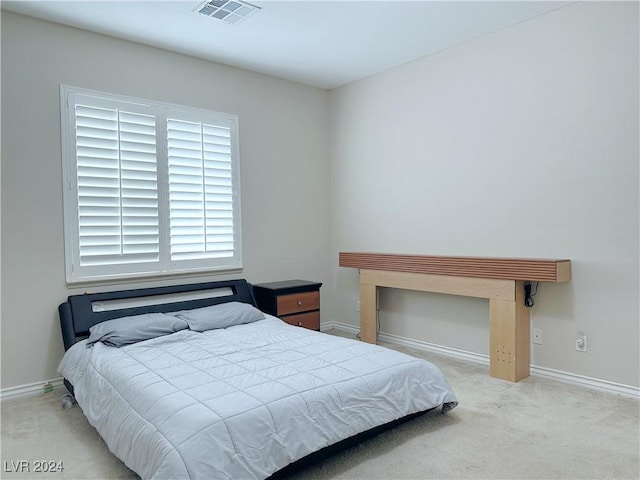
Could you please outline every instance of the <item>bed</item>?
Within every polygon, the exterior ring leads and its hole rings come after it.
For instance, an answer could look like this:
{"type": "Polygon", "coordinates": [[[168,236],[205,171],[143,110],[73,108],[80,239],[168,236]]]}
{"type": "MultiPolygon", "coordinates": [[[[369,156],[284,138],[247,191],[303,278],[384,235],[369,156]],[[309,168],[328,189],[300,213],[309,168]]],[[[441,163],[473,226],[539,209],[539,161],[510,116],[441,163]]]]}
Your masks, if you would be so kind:
{"type": "Polygon", "coordinates": [[[245,280],[228,281],[69,296],[58,308],[66,353],[58,367],[82,411],[107,444],[110,450],[143,479],[222,478],[239,479],[275,477],[325,452],[437,407],[444,413],[457,406],[457,398],[439,369],[428,362],[379,346],[292,326],[256,309],[251,287],[245,280]]]}

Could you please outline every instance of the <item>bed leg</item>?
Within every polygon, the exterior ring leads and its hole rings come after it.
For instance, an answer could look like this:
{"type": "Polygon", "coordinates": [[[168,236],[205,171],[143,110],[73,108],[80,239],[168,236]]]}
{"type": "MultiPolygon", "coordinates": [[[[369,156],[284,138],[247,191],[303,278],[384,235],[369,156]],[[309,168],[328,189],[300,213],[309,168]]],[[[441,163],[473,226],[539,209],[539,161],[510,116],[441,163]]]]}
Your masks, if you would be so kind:
{"type": "Polygon", "coordinates": [[[76,402],[74,398],[71,394],[64,394],[61,398],[61,405],[63,409],[68,409],[72,407],[76,402]]]}

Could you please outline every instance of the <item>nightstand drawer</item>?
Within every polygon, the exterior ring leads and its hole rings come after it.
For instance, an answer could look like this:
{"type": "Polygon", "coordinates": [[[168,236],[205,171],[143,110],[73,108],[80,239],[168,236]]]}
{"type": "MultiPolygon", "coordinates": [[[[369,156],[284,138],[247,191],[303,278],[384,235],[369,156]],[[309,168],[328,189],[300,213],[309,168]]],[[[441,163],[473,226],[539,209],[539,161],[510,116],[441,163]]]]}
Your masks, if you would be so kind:
{"type": "Polygon", "coordinates": [[[317,311],[310,312],[282,317],[282,320],[289,324],[302,327],[309,329],[316,330],[320,330],[320,313],[321,312],[317,311]]]}
{"type": "Polygon", "coordinates": [[[318,310],[320,307],[320,300],[319,291],[314,291],[312,292],[299,293],[295,294],[281,295],[277,297],[277,312],[279,316],[288,314],[313,310],[318,310]]]}

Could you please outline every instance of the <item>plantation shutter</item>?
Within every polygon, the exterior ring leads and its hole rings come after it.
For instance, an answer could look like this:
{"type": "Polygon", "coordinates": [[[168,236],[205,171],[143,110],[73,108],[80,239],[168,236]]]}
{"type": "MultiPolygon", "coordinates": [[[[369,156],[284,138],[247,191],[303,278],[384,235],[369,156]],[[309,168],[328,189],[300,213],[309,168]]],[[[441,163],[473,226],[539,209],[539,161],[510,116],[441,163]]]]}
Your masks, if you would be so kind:
{"type": "Polygon", "coordinates": [[[114,102],[105,102],[98,99],[85,100],[75,106],[75,131],[77,174],[79,261],[81,266],[100,266],[127,263],[157,262],[159,258],[158,185],[155,119],[153,115],[136,112],[129,105],[105,106],[114,102]]]}
{"type": "Polygon", "coordinates": [[[232,126],[230,122],[220,122],[213,124],[183,120],[169,117],[167,123],[168,167],[170,215],[170,250],[171,260],[193,260],[209,258],[230,258],[234,256],[234,221],[232,165],[232,126]]]}
{"type": "Polygon", "coordinates": [[[64,202],[66,279],[70,283],[131,277],[237,270],[242,268],[237,116],[152,101],[119,96],[62,86],[61,93],[64,202]]]}

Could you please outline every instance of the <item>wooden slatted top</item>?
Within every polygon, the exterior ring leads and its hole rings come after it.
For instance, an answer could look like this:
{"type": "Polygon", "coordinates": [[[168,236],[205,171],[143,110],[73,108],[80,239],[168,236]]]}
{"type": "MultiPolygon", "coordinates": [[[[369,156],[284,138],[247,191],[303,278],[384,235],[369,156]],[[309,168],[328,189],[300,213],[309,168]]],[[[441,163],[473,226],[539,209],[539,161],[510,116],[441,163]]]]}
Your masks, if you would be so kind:
{"type": "Polygon", "coordinates": [[[455,276],[499,279],[551,282],[556,283],[569,281],[571,277],[571,262],[567,259],[496,258],[484,257],[433,256],[398,254],[344,252],[339,252],[339,266],[362,269],[391,271],[455,276]]]}

